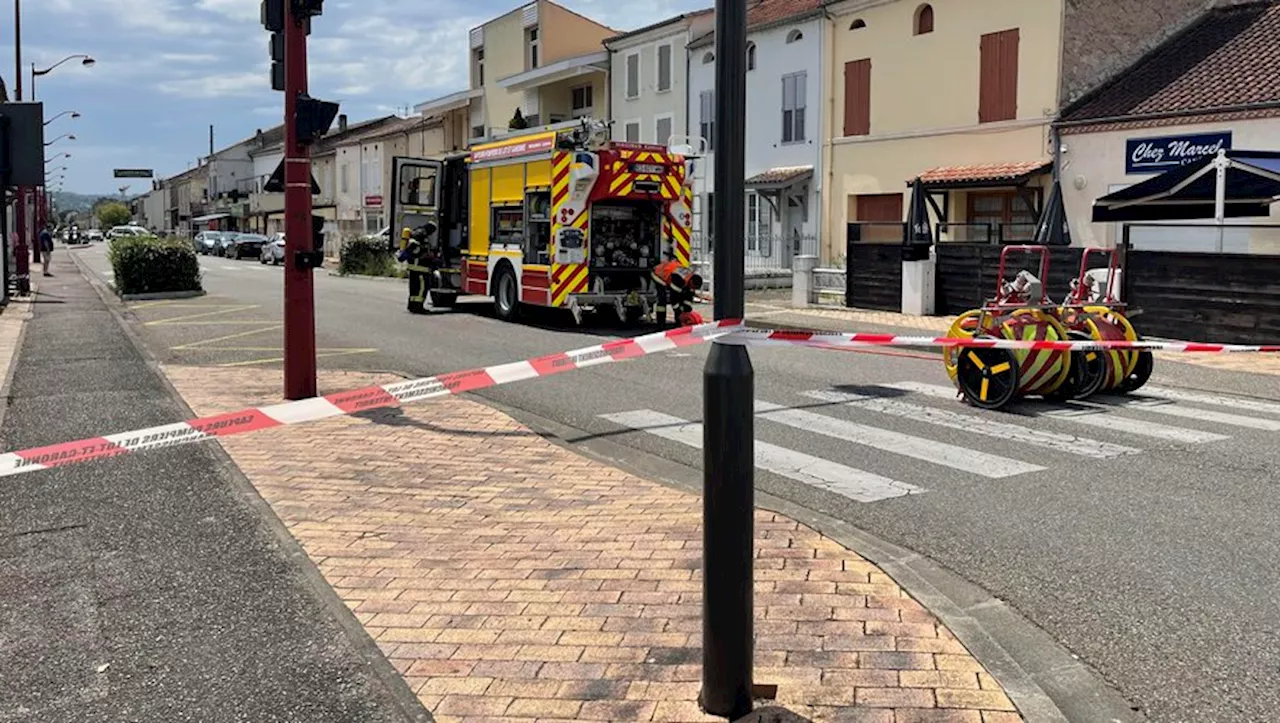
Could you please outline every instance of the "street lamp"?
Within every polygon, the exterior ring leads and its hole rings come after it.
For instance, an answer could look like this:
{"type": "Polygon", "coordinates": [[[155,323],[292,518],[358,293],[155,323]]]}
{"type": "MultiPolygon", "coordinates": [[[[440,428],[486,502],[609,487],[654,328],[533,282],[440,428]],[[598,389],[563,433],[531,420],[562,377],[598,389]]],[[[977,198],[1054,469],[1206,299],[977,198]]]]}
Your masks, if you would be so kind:
{"type": "Polygon", "coordinates": [[[55,120],[65,115],[70,115],[71,119],[77,119],[81,116],[79,112],[67,110],[69,111],[64,111],[52,117],[43,123],[44,126],[47,126],[55,120]]]}
{"type": "Polygon", "coordinates": [[[31,99],[35,101],[36,95],[36,78],[42,76],[46,75],[61,65],[71,60],[79,59],[82,61],[82,65],[87,67],[94,65],[96,61],[90,56],[82,54],[74,54],[64,58],[56,63],[45,69],[37,69],[33,62],[31,66],[31,99]]]}
{"type": "Polygon", "coordinates": [[[52,162],[60,158],[71,158],[71,154],[64,152],[45,159],[44,163],[47,165],[52,162]]]}
{"type": "Polygon", "coordinates": [[[65,138],[72,141],[76,140],[76,136],[74,134],[66,133],[55,138],[51,141],[45,142],[44,145],[46,147],[50,146],[62,139],[65,138]]]}

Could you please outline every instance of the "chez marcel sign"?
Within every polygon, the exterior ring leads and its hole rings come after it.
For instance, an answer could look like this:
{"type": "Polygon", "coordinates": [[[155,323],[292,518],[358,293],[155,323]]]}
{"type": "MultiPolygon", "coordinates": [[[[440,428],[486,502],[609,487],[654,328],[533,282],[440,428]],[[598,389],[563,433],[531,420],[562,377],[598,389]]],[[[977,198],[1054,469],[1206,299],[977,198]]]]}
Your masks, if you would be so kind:
{"type": "Polygon", "coordinates": [[[1219,150],[1230,150],[1232,146],[1232,133],[1228,131],[1215,133],[1129,139],[1126,142],[1126,174],[1157,174],[1209,156],[1216,155],[1219,150]]]}

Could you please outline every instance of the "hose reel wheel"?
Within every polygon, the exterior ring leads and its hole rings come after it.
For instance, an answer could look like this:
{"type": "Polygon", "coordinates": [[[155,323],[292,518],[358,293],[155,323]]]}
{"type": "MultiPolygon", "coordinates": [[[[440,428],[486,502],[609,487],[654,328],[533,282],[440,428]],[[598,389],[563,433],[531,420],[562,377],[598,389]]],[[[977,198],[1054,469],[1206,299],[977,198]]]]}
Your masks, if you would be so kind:
{"type": "Polygon", "coordinates": [[[1018,392],[1020,382],[1018,365],[1013,353],[1006,349],[973,347],[960,349],[956,367],[957,373],[956,381],[961,394],[968,403],[983,409],[999,409],[1014,399],[1018,392]]]}

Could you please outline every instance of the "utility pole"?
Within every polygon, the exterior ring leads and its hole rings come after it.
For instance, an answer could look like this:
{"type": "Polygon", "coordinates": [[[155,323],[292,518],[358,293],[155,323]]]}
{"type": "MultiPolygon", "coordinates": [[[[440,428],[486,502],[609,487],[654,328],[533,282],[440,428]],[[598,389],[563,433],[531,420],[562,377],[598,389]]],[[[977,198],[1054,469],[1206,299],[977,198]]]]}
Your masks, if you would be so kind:
{"type": "MultiPolygon", "coordinates": [[[[16,208],[15,230],[17,239],[14,245],[15,269],[18,295],[27,295],[30,291],[29,261],[27,235],[27,196],[25,186],[18,186],[16,190],[16,208]]],[[[20,0],[14,0],[15,29],[14,33],[15,53],[15,101],[22,101],[21,19],[20,0]]],[[[5,284],[9,283],[6,277],[5,284]]]]}
{"type": "Polygon", "coordinates": [[[317,392],[315,345],[314,288],[312,271],[293,258],[310,236],[312,203],[310,188],[310,147],[300,142],[298,128],[298,98],[308,91],[306,30],[304,24],[310,19],[299,15],[298,3],[287,1],[284,27],[285,73],[285,156],[284,160],[286,248],[284,278],[284,389],[286,399],[296,400],[315,396],[317,392]]]}
{"type": "MultiPolygon", "coordinates": [[[[704,480],[703,669],[701,703],[708,714],[737,719],[751,712],[753,680],[753,543],[754,487],[753,368],[745,345],[714,342],[704,368],[704,480]]],[[[716,234],[714,315],[717,320],[744,318],[744,205],[747,3],[743,0],[717,0],[715,10],[715,125],[713,130],[715,203],[712,226],[716,234]]]]}

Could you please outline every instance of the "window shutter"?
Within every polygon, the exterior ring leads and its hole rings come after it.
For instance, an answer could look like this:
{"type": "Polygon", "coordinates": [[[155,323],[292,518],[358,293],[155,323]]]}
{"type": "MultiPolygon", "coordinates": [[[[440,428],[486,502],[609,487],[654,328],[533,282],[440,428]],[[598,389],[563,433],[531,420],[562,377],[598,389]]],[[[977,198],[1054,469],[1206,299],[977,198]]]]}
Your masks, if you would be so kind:
{"type": "Polygon", "coordinates": [[[979,119],[981,123],[1016,119],[1017,113],[1018,61],[1020,34],[1018,28],[1006,31],[983,35],[981,41],[979,119]]]}
{"type": "Polygon", "coordinates": [[[998,115],[998,86],[1000,57],[999,48],[999,37],[995,34],[982,35],[980,49],[981,57],[980,61],[979,118],[980,123],[992,122],[998,115]]]}
{"type": "Polygon", "coordinates": [[[845,87],[844,136],[861,136],[870,134],[871,72],[871,59],[864,59],[845,63],[845,87]]]}
{"type": "Polygon", "coordinates": [[[1019,54],[1020,34],[1018,28],[1000,33],[1001,42],[1000,83],[1001,105],[1001,120],[1011,120],[1017,118],[1017,96],[1019,65],[1019,54]]]}
{"type": "Polygon", "coordinates": [[[657,89],[660,91],[665,91],[670,89],[672,84],[672,45],[662,45],[657,47],[657,89]]]}

